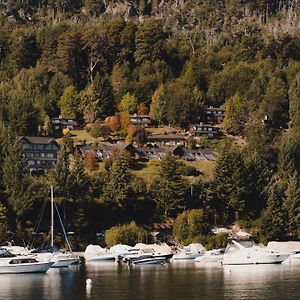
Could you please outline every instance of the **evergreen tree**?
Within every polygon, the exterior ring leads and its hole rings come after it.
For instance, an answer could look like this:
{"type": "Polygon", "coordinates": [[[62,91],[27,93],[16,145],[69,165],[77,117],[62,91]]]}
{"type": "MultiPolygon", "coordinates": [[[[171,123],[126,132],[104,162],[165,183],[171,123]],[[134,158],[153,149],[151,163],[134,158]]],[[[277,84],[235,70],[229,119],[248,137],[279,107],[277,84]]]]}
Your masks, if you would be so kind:
{"type": "Polygon", "coordinates": [[[131,176],[127,159],[123,156],[118,153],[110,169],[109,170],[107,180],[104,187],[102,196],[104,201],[113,204],[116,208],[123,209],[125,204],[131,196],[130,184],[131,176]]]}
{"type": "Polygon", "coordinates": [[[6,139],[2,142],[4,146],[3,169],[3,185],[5,194],[8,200],[8,204],[9,206],[17,217],[17,220],[29,210],[32,204],[28,201],[28,196],[27,192],[29,184],[29,177],[26,171],[26,167],[25,162],[21,155],[21,146],[17,138],[10,130],[11,129],[6,129],[6,139]]]}
{"type": "Polygon", "coordinates": [[[297,173],[295,172],[292,177],[291,175],[288,182],[288,186],[286,192],[286,199],[283,205],[287,215],[287,223],[289,236],[293,238],[294,239],[299,239],[300,237],[300,186],[299,177],[297,173]]]}
{"type": "Polygon", "coordinates": [[[98,72],[92,84],[91,88],[91,92],[89,100],[89,103],[87,103],[86,111],[90,111],[94,116],[94,120],[98,118],[102,120],[109,116],[113,115],[115,111],[115,103],[114,96],[111,84],[108,78],[101,77],[98,72]]]}
{"type": "Polygon", "coordinates": [[[236,149],[227,145],[223,150],[217,162],[215,172],[215,177],[216,193],[220,201],[219,207],[217,209],[218,213],[224,214],[224,220],[231,222],[238,219],[242,218],[245,214],[245,206],[247,198],[247,185],[246,180],[247,176],[245,171],[246,171],[240,152],[236,149]]]}
{"type": "Polygon", "coordinates": [[[174,215],[185,207],[186,203],[186,198],[189,187],[187,182],[183,178],[181,174],[180,165],[176,160],[171,154],[167,154],[161,161],[159,178],[154,181],[151,187],[152,193],[157,206],[158,211],[164,215],[165,217],[174,215]]]}
{"type": "Polygon", "coordinates": [[[269,188],[268,202],[268,206],[265,212],[262,217],[260,231],[262,236],[265,241],[280,240],[284,239],[286,233],[285,214],[283,210],[283,205],[284,193],[285,187],[280,183],[275,183],[269,188]]]}

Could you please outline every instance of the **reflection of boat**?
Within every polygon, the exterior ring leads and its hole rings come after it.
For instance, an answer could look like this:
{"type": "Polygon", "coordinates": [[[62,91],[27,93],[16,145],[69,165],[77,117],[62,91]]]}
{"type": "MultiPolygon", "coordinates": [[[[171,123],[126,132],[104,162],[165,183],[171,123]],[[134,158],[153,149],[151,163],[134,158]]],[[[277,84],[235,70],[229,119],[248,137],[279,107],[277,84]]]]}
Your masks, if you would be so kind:
{"type": "Polygon", "coordinates": [[[0,248],[0,274],[7,274],[11,273],[15,274],[24,273],[46,273],[49,269],[53,263],[51,262],[46,262],[37,260],[35,257],[31,256],[17,256],[13,254],[12,254],[6,249],[0,248]]]}
{"type": "Polygon", "coordinates": [[[221,263],[223,259],[224,251],[226,250],[222,249],[212,249],[214,250],[206,251],[204,255],[200,256],[199,256],[194,260],[195,262],[208,263],[221,263]]]}
{"type": "Polygon", "coordinates": [[[204,255],[205,251],[204,247],[199,243],[192,243],[175,253],[173,257],[173,261],[188,260],[193,260],[198,257],[204,255]]]}
{"type": "Polygon", "coordinates": [[[289,257],[289,254],[277,252],[278,251],[270,251],[266,249],[259,247],[250,242],[248,245],[243,245],[233,240],[227,247],[224,254],[223,261],[223,265],[233,265],[256,264],[274,264],[282,262],[289,257]]]}

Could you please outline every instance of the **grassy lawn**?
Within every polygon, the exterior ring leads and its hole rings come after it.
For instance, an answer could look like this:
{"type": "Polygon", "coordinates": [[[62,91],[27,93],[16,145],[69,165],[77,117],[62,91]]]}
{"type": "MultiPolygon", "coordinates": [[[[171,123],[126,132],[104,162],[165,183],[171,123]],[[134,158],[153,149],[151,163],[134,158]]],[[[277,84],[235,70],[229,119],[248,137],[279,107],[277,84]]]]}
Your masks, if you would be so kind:
{"type": "MultiPolygon", "coordinates": [[[[183,161],[186,165],[195,167],[196,169],[202,173],[202,175],[198,176],[187,176],[186,178],[192,183],[193,183],[197,182],[200,178],[204,181],[209,181],[213,180],[213,174],[215,166],[215,162],[213,161],[192,161],[190,162],[181,160],[183,161]]],[[[158,166],[150,165],[150,166],[146,164],[145,167],[142,168],[138,170],[132,170],[132,173],[138,176],[143,178],[147,183],[151,183],[159,173],[159,168],[158,166]]]]}
{"type": "Polygon", "coordinates": [[[173,133],[181,130],[183,129],[171,127],[165,126],[164,127],[150,128],[145,129],[150,133],[153,134],[164,134],[173,133]]]}
{"type": "Polygon", "coordinates": [[[159,168],[158,166],[150,165],[151,166],[145,165],[145,167],[139,170],[132,170],[132,173],[144,179],[147,183],[151,183],[159,173],[159,168]]]}
{"type": "MultiPolygon", "coordinates": [[[[214,161],[210,161],[201,160],[197,161],[184,161],[185,164],[189,166],[195,167],[199,172],[202,172],[201,179],[202,177],[203,181],[212,181],[214,177],[214,171],[216,162],[214,161]]],[[[193,177],[189,176],[188,179],[194,182],[194,181],[198,180],[198,177],[193,177]]]]}
{"type": "Polygon", "coordinates": [[[84,130],[72,130],[71,132],[70,130],[71,136],[75,142],[86,141],[97,141],[97,139],[93,137],[87,132],[84,130]]]}

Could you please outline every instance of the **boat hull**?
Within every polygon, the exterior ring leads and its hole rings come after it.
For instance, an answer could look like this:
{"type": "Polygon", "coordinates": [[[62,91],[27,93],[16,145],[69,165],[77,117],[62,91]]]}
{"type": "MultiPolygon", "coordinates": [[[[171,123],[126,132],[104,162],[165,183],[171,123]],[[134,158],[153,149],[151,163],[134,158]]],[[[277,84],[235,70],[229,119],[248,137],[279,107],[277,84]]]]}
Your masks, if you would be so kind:
{"type": "Polygon", "coordinates": [[[50,262],[37,262],[39,263],[34,263],[10,265],[1,265],[0,268],[0,274],[13,274],[32,273],[46,273],[52,265],[54,263],[50,262]]]}
{"type": "Polygon", "coordinates": [[[256,255],[236,256],[232,255],[228,256],[225,255],[223,259],[223,265],[239,265],[260,264],[280,264],[290,256],[287,254],[266,254],[264,255],[260,253],[260,255],[256,255]]]}
{"type": "Polygon", "coordinates": [[[71,265],[73,265],[79,263],[80,259],[78,258],[68,258],[64,259],[60,259],[57,261],[55,261],[51,267],[54,268],[69,267],[71,265]]]}

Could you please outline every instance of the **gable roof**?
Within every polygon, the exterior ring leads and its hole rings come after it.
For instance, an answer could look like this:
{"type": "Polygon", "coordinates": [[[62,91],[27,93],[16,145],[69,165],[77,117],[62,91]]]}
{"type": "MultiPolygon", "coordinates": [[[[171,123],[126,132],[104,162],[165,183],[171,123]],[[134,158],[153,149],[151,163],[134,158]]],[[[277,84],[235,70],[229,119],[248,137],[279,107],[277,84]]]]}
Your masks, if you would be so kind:
{"type": "Polygon", "coordinates": [[[37,137],[25,136],[21,136],[19,139],[20,142],[23,139],[27,140],[29,143],[34,144],[45,144],[45,145],[50,143],[53,142],[57,144],[56,140],[54,138],[50,137],[37,137]]]}

